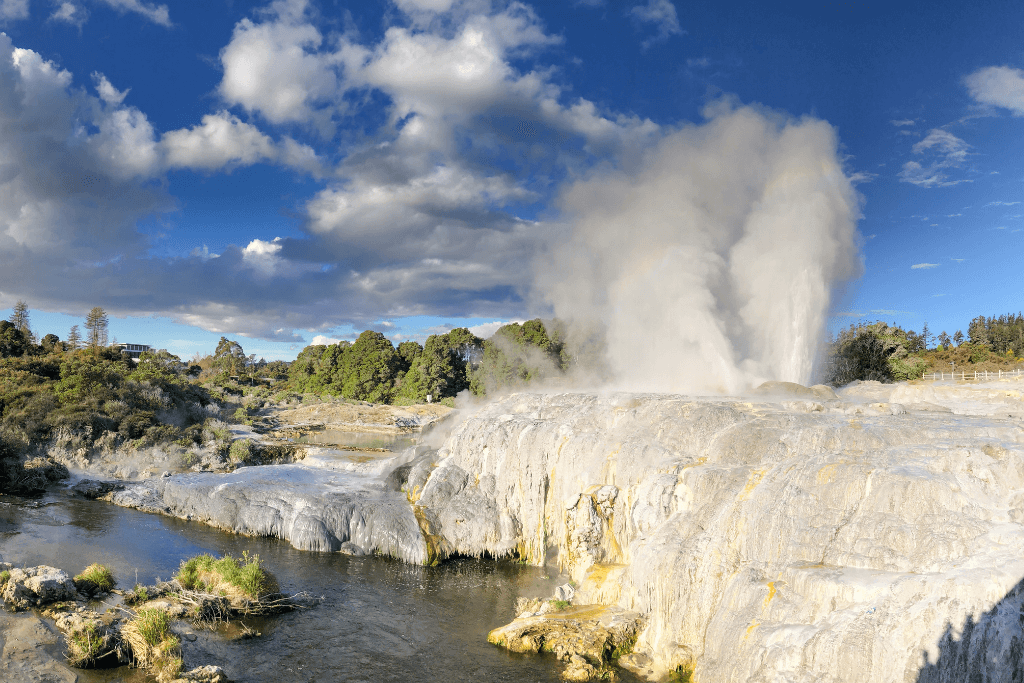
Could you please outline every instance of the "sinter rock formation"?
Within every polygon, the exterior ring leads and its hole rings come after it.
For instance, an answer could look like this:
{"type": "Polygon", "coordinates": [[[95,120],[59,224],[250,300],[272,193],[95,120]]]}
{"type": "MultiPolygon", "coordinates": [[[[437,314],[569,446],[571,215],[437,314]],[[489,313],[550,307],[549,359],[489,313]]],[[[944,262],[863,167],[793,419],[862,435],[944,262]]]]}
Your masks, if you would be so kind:
{"type": "Polygon", "coordinates": [[[266,467],[231,474],[172,477],[110,494],[116,502],[198,519],[246,533],[277,535],[309,549],[337,550],[347,542],[421,563],[456,554],[517,555],[535,563],[554,562],[579,584],[573,604],[608,604],[643,615],[643,625],[630,660],[642,674],[660,678],[673,669],[693,670],[695,681],[902,682],[906,681],[1017,680],[1022,676],[1021,582],[1024,574],[1024,441],[1019,381],[970,386],[857,384],[838,393],[780,384],[746,399],[712,399],[659,395],[513,394],[468,414],[439,450],[410,454],[390,476],[339,474],[297,465],[278,466],[280,486],[266,467]]]}

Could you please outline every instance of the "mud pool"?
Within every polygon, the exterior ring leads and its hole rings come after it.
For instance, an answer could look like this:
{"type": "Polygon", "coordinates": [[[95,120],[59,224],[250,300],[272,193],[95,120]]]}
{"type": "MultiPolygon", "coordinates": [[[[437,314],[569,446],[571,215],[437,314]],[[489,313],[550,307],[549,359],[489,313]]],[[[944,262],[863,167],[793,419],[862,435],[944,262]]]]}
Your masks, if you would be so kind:
{"type": "MultiPolygon", "coordinates": [[[[0,499],[0,553],[4,560],[23,566],[47,564],[75,573],[94,561],[110,566],[122,588],[171,576],[182,559],[199,553],[257,553],[278,578],[283,592],[307,591],[324,600],[317,608],[247,623],[263,636],[239,640],[237,632],[193,630],[196,640],[185,643],[186,665],[219,664],[234,681],[249,682],[470,681],[558,681],[555,657],[510,654],[485,642],[488,630],[511,620],[513,599],[520,594],[549,595],[558,579],[539,568],[485,560],[457,559],[431,569],[384,558],[297,551],[284,541],[231,535],[200,524],[77,498],[58,490],[36,500],[7,495],[0,499]]],[[[81,683],[141,683],[150,679],[142,671],[125,668],[77,672],[81,683]]],[[[634,680],[624,672],[620,680],[634,680]]]]}

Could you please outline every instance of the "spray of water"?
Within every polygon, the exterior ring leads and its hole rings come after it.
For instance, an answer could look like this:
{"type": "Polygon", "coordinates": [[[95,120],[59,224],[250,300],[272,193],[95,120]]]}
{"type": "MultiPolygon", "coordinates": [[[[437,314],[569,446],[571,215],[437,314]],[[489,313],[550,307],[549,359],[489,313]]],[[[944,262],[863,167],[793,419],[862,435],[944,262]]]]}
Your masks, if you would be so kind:
{"type": "Polygon", "coordinates": [[[552,250],[538,269],[537,288],[557,316],[579,329],[603,329],[605,362],[616,386],[637,390],[700,393],[737,393],[768,379],[809,383],[836,287],[859,275],[858,196],[843,170],[835,130],[824,121],[807,117],[797,120],[755,107],[740,107],[726,101],[708,106],[704,124],[686,126],[665,136],[632,167],[603,172],[573,184],[564,194],[562,207],[571,222],[568,237],[552,250]]]}

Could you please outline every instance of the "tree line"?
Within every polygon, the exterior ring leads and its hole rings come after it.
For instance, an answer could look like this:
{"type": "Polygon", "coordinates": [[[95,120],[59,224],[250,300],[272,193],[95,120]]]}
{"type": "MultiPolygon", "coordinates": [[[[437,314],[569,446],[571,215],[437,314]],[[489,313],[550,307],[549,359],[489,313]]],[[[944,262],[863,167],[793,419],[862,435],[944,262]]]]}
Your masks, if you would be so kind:
{"type": "Polygon", "coordinates": [[[396,347],[380,332],[366,330],[353,342],[344,341],[331,345],[313,345],[306,347],[289,366],[288,385],[292,390],[304,393],[326,394],[379,403],[407,404],[450,400],[466,389],[478,395],[523,385],[538,378],[556,376],[569,367],[561,325],[536,319],[522,324],[514,323],[502,327],[488,340],[481,339],[464,327],[428,337],[423,345],[413,341],[402,342],[396,347]]]}
{"type": "Polygon", "coordinates": [[[1005,369],[1018,366],[1024,356],[1024,315],[1019,313],[988,317],[979,316],[971,320],[966,337],[960,329],[951,336],[945,331],[933,336],[926,322],[920,333],[884,323],[855,324],[839,332],[830,342],[824,364],[825,381],[836,386],[855,380],[901,381],[921,378],[925,372],[951,371],[958,368],[963,371],[1005,369]]]}

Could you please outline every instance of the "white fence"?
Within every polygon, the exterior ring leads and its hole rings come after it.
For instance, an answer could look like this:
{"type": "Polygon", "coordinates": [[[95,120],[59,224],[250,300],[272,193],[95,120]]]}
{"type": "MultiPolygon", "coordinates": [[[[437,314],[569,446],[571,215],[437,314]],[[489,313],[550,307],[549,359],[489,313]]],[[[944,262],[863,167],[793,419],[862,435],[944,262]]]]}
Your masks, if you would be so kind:
{"type": "MultiPolygon", "coordinates": [[[[962,371],[959,373],[954,372],[948,373],[951,380],[971,381],[975,380],[982,381],[1005,378],[1019,378],[1024,377],[1024,371],[1018,369],[1011,371],[973,371],[969,373],[962,371]]],[[[944,380],[947,373],[929,373],[924,375],[921,379],[926,380],[944,380]]]]}

